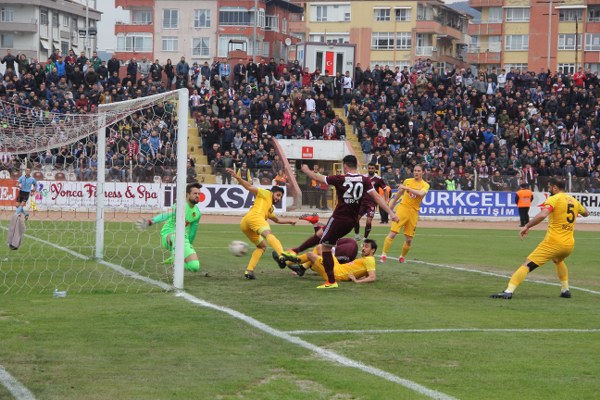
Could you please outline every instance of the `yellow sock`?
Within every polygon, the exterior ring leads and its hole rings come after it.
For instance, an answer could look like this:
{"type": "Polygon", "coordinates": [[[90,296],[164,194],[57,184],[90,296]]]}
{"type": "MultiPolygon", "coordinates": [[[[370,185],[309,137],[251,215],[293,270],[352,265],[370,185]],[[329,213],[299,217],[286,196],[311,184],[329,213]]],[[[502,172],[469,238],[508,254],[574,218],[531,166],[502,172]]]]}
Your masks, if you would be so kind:
{"type": "Polygon", "coordinates": [[[391,247],[393,243],[393,239],[388,236],[387,235],[384,241],[382,252],[382,255],[387,255],[387,254],[391,247]]]}
{"type": "Polygon", "coordinates": [[[253,252],[249,263],[246,269],[253,272],[260,259],[264,253],[265,250],[257,247],[253,252]]]}
{"type": "Polygon", "coordinates": [[[403,245],[402,251],[401,254],[402,258],[403,256],[404,258],[410,249],[411,245],[405,242],[403,245]]]}
{"type": "Polygon", "coordinates": [[[506,291],[511,293],[524,281],[526,277],[529,272],[529,268],[525,266],[522,265],[514,272],[510,280],[507,288],[506,291]]]}
{"type": "Polygon", "coordinates": [[[561,284],[561,290],[567,290],[569,289],[568,280],[568,270],[566,265],[563,260],[560,262],[555,264],[557,273],[557,275],[561,284]]]}
{"type": "Polygon", "coordinates": [[[265,237],[265,239],[271,248],[276,251],[279,256],[284,251],[281,242],[277,239],[275,235],[271,234],[270,234],[265,237]]]}
{"type": "Polygon", "coordinates": [[[297,257],[300,259],[300,264],[304,264],[308,262],[309,260],[306,252],[305,254],[303,254],[297,257]]]}

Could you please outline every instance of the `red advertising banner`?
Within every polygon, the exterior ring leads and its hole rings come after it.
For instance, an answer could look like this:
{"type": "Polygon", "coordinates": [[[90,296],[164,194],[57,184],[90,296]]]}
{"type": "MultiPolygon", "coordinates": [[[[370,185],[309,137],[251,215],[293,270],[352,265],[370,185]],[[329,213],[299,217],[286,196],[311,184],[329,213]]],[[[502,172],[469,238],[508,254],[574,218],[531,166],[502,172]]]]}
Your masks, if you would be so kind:
{"type": "Polygon", "coordinates": [[[14,206],[18,195],[17,181],[12,179],[0,179],[0,206],[14,206]]]}

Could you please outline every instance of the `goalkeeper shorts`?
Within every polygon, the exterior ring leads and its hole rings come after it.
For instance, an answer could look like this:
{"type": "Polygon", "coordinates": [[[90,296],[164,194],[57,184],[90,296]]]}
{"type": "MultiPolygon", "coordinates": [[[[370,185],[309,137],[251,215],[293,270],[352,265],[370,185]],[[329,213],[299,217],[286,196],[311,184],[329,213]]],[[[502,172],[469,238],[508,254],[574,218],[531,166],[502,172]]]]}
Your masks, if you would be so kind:
{"type": "MultiPolygon", "coordinates": [[[[164,248],[170,251],[174,251],[175,241],[175,234],[173,233],[162,236],[161,241],[163,248],[164,248]],[[170,235],[170,241],[167,239],[170,235]]],[[[187,235],[184,238],[184,259],[191,255],[196,253],[195,249],[192,246],[187,235]]]]}

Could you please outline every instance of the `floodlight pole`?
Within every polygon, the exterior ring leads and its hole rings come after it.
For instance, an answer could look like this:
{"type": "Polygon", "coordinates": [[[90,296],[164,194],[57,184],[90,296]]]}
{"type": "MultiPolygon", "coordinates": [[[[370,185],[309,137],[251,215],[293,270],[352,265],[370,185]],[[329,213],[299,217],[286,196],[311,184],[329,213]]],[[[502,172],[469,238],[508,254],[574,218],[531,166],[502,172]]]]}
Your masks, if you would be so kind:
{"type": "Polygon", "coordinates": [[[85,6],[86,14],[86,34],[84,44],[86,57],[90,58],[89,49],[89,0],[86,0],[85,6]]]}
{"type": "Polygon", "coordinates": [[[176,217],[175,250],[173,285],[176,289],[183,289],[184,281],[184,250],[185,228],[186,200],[186,181],[188,130],[188,116],[189,112],[188,108],[189,96],[189,92],[187,88],[178,89],[178,98],[177,119],[178,123],[177,144],[177,155],[176,204],[176,217]]]}

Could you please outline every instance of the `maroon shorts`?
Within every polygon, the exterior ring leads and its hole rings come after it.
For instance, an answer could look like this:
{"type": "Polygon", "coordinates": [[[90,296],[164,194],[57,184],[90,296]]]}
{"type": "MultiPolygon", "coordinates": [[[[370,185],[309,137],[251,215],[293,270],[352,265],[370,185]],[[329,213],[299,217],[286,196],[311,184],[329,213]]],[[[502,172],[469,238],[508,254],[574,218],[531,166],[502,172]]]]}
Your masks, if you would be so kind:
{"type": "Polygon", "coordinates": [[[345,219],[337,218],[332,216],[329,219],[324,229],[323,235],[321,239],[320,243],[330,246],[333,246],[337,243],[338,239],[342,238],[352,231],[356,225],[356,221],[349,219],[345,219]]]}
{"type": "Polygon", "coordinates": [[[360,205],[359,214],[361,217],[366,215],[369,218],[374,218],[376,209],[376,203],[366,202],[363,200],[360,205]]]}
{"type": "Polygon", "coordinates": [[[342,238],[337,241],[335,248],[335,256],[341,265],[342,264],[347,263],[353,261],[356,257],[358,253],[358,244],[354,239],[350,238],[342,238]]]}

